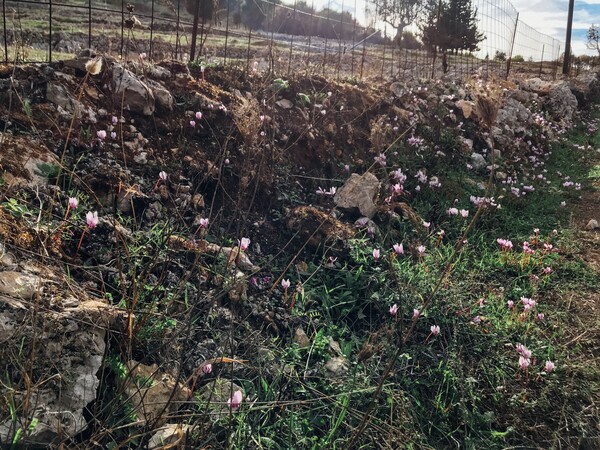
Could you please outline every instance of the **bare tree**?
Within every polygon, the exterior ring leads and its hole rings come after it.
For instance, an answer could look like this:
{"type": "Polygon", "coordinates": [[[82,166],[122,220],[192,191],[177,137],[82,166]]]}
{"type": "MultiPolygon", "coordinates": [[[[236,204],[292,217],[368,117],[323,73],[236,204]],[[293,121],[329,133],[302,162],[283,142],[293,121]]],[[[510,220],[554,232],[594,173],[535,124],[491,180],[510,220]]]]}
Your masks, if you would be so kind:
{"type": "Polygon", "coordinates": [[[423,9],[425,2],[422,0],[372,0],[376,8],[376,14],[386,23],[392,26],[396,31],[395,41],[399,42],[402,36],[404,29],[415,21],[423,9]]]}
{"type": "Polygon", "coordinates": [[[596,50],[600,57],[600,27],[593,25],[588,29],[587,36],[587,47],[590,49],[596,50]]]}

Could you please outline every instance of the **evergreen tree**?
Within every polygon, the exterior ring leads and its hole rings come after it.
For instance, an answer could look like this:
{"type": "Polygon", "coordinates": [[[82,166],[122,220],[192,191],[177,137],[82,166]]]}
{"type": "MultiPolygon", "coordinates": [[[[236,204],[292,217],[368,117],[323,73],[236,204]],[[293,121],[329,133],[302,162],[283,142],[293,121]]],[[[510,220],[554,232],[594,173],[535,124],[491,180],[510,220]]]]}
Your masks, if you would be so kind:
{"type": "Polygon", "coordinates": [[[460,50],[475,51],[479,42],[484,39],[484,35],[477,30],[477,10],[473,8],[471,0],[431,0],[427,8],[428,12],[426,20],[420,27],[424,44],[434,51],[456,51],[460,50]]]}

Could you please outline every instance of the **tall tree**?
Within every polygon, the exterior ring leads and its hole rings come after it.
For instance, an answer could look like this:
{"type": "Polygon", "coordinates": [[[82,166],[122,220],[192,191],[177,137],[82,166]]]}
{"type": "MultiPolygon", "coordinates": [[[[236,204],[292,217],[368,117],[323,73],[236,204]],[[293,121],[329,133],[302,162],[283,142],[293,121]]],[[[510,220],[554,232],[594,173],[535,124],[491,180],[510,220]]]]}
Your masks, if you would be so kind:
{"type": "Polygon", "coordinates": [[[372,0],[376,8],[376,14],[386,23],[393,27],[396,32],[395,40],[400,41],[405,28],[409,25],[415,22],[423,10],[425,2],[422,0],[372,0]]]}
{"type": "Polygon", "coordinates": [[[450,50],[455,52],[462,50],[475,51],[479,42],[484,39],[484,35],[477,30],[477,10],[472,7],[471,0],[431,0],[427,7],[427,18],[420,25],[423,43],[433,51],[445,51],[450,50]]]}
{"type": "Polygon", "coordinates": [[[588,30],[587,35],[587,44],[586,44],[589,49],[596,50],[600,57],[600,27],[593,24],[588,30]]]}

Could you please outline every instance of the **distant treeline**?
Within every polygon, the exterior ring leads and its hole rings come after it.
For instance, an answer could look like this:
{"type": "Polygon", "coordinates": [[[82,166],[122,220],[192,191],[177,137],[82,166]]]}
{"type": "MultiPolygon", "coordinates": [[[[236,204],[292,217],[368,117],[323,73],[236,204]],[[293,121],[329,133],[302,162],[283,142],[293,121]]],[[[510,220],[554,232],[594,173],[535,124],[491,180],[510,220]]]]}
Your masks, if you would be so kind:
{"type": "Polygon", "coordinates": [[[228,14],[233,23],[237,25],[242,25],[250,29],[293,35],[308,36],[316,36],[329,39],[336,39],[360,41],[368,37],[368,41],[372,43],[379,43],[389,40],[382,36],[381,31],[358,22],[349,11],[341,12],[326,8],[316,10],[304,0],[291,4],[282,4],[281,0],[185,0],[186,11],[193,16],[199,6],[200,16],[205,22],[214,21],[222,25],[228,14]]]}

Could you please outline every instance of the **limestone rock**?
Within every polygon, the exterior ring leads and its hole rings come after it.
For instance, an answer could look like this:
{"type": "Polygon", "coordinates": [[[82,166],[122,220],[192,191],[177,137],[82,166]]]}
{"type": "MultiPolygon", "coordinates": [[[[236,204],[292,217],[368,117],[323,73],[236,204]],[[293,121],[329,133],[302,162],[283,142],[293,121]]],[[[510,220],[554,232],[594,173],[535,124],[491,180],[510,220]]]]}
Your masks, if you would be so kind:
{"type": "Polygon", "coordinates": [[[338,356],[332,358],[328,360],[325,366],[326,371],[325,375],[328,377],[333,378],[341,376],[348,371],[348,362],[344,357],[338,356]]]}
{"type": "Polygon", "coordinates": [[[177,382],[175,377],[158,369],[156,364],[148,366],[132,360],[127,363],[128,374],[122,385],[126,397],[137,416],[138,420],[143,424],[156,421],[160,424],[164,424],[168,416],[177,411],[183,402],[187,401],[191,393],[188,387],[177,382]]]}
{"type": "Polygon", "coordinates": [[[598,101],[600,98],[600,80],[597,73],[584,73],[569,81],[569,87],[577,99],[579,105],[583,106],[587,106],[594,102],[598,101]]]}
{"type": "Polygon", "coordinates": [[[172,112],[174,108],[175,101],[171,93],[163,86],[159,83],[152,80],[146,80],[146,82],[151,89],[154,96],[156,100],[157,107],[164,111],[168,112],[172,112]]]}
{"type": "Polygon", "coordinates": [[[71,113],[76,111],[80,112],[83,108],[83,105],[75,99],[67,89],[61,84],[53,82],[49,82],[47,86],[46,93],[46,99],[56,105],[71,113]]]}
{"type": "Polygon", "coordinates": [[[293,102],[287,99],[282,99],[276,102],[276,104],[280,107],[284,109],[291,109],[293,106],[293,102]]]}
{"type": "Polygon", "coordinates": [[[552,83],[548,81],[544,81],[539,78],[531,78],[533,79],[524,80],[520,82],[521,89],[527,91],[536,93],[540,95],[548,95],[552,87],[552,83]]]}
{"type": "Polygon", "coordinates": [[[158,65],[152,65],[146,73],[149,78],[156,80],[160,80],[164,81],[170,79],[172,75],[169,69],[165,67],[158,65]]]}
{"type": "Polygon", "coordinates": [[[229,415],[230,409],[227,402],[237,390],[244,392],[240,386],[225,379],[219,377],[214,380],[215,381],[206,385],[200,390],[200,396],[205,402],[208,411],[213,418],[217,419],[220,417],[229,415]]]}
{"type": "MultiPolygon", "coordinates": [[[[0,385],[0,397],[11,400],[15,407],[16,423],[28,423],[33,418],[38,422],[24,438],[21,444],[50,448],[53,442],[59,442],[74,436],[87,428],[87,421],[84,415],[84,408],[96,399],[99,382],[97,375],[104,357],[106,329],[113,323],[117,316],[117,312],[103,301],[89,298],[73,280],[64,280],[47,273],[52,279],[39,278],[39,283],[44,286],[42,299],[26,300],[30,293],[18,299],[0,295],[0,360],[6,373],[11,376],[11,386],[0,385]],[[26,384],[22,371],[23,363],[32,364],[26,384]],[[77,298],[67,292],[60,292],[61,284],[77,294],[77,298]],[[55,296],[50,296],[50,291],[58,291],[55,296]],[[17,355],[27,355],[20,359],[17,355]]],[[[0,442],[11,442],[16,430],[11,419],[4,416],[0,424],[0,442]]],[[[31,283],[33,275],[28,275],[31,283]]]]}
{"type": "Polygon", "coordinates": [[[339,343],[332,338],[330,338],[329,341],[328,350],[332,355],[337,356],[342,356],[343,354],[339,343]]]}
{"type": "Polygon", "coordinates": [[[366,174],[360,175],[353,173],[343,186],[337,191],[334,197],[335,204],[340,208],[350,210],[358,210],[360,214],[371,219],[375,215],[376,207],[374,201],[379,191],[380,183],[376,176],[369,172],[364,173],[366,174]]]}
{"type": "Polygon", "coordinates": [[[306,348],[310,346],[310,340],[303,329],[304,328],[298,327],[300,328],[296,328],[294,335],[294,342],[301,348],[306,348]]]}
{"type": "Polygon", "coordinates": [[[590,219],[585,228],[588,230],[594,230],[600,228],[600,226],[597,220],[595,219],[590,219]]]}
{"type": "Polygon", "coordinates": [[[40,280],[37,276],[19,272],[11,271],[0,272],[0,294],[2,294],[21,299],[28,300],[32,299],[35,295],[38,289],[41,289],[40,280]]]}
{"type": "Polygon", "coordinates": [[[191,431],[192,427],[191,425],[174,424],[166,424],[158,429],[156,433],[148,440],[147,449],[149,450],[176,449],[185,448],[185,445],[187,433],[191,431]]]}
{"type": "Polygon", "coordinates": [[[114,64],[112,68],[113,72],[112,83],[112,88],[114,99],[120,106],[122,101],[124,106],[129,108],[133,112],[145,115],[152,115],[155,110],[155,98],[150,87],[130,71],[118,64],[114,64]]]}
{"type": "Polygon", "coordinates": [[[399,82],[395,82],[391,83],[389,88],[392,93],[397,97],[401,97],[405,94],[406,89],[405,85],[399,82]]]}
{"type": "Polygon", "coordinates": [[[487,162],[483,155],[475,152],[471,154],[471,161],[472,165],[475,170],[481,170],[487,167],[487,162]]]}
{"type": "Polygon", "coordinates": [[[569,84],[564,80],[553,85],[549,93],[546,105],[553,119],[558,121],[562,121],[567,124],[571,123],[575,113],[577,112],[578,104],[577,99],[569,87],[569,84]]]}

